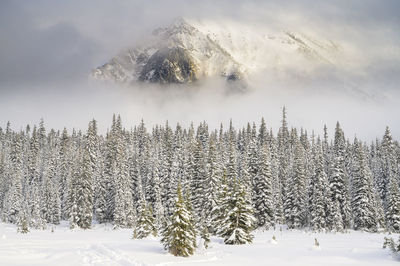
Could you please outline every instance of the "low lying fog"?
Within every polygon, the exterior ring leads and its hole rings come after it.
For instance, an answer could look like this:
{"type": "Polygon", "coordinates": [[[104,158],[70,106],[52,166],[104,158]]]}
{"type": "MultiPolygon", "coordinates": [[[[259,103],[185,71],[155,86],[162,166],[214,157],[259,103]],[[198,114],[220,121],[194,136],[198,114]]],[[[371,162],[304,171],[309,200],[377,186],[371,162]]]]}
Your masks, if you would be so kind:
{"type": "Polygon", "coordinates": [[[149,129],[155,124],[164,124],[167,119],[173,125],[178,122],[185,126],[205,120],[211,128],[218,127],[221,122],[227,126],[231,118],[237,128],[245,126],[247,122],[258,122],[263,116],[276,133],[280,123],[282,106],[287,106],[289,125],[321,133],[324,123],[329,127],[331,137],[336,121],[340,121],[347,137],[352,140],[355,135],[367,141],[382,137],[386,124],[390,127],[395,138],[400,139],[399,107],[400,61],[400,23],[398,15],[399,1],[387,1],[380,3],[373,1],[335,1],[335,5],[305,0],[293,2],[287,1],[247,1],[222,1],[217,4],[212,1],[134,1],[67,1],[58,5],[49,0],[29,1],[7,1],[0,2],[0,126],[4,128],[8,120],[16,130],[24,128],[27,123],[38,123],[42,117],[47,127],[61,129],[65,126],[69,129],[75,128],[85,130],[90,119],[94,118],[99,121],[99,128],[103,133],[109,127],[113,113],[121,114],[125,127],[130,128],[143,118],[149,129]],[[262,23],[284,28],[295,26],[317,32],[336,40],[352,43],[359,54],[365,54],[364,67],[355,73],[346,73],[346,78],[356,85],[350,89],[339,81],[329,71],[316,74],[312,80],[292,79],[283,80],[275,78],[272,73],[259,73],[248,78],[247,93],[230,93],[225,81],[218,79],[201,81],[189,88],[182,86],[137,85],[121,87],[114,84],[95,81],[88,78],[91,69],[104,63],[123,48],[138,41],[143,36],[158,26],[165,26],[178,16],[224,20],[224,18],[245,23],[262,23]]]}

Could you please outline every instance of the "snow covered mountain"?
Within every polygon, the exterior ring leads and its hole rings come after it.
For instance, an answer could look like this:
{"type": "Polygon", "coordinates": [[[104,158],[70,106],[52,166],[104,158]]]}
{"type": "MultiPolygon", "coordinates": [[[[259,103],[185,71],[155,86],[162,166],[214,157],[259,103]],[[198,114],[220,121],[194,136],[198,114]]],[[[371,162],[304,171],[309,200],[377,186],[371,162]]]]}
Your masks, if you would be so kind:
{"type": "Polygon", "coordinates": [[[183,19],[178,19],[171,25],[165,28],[156,29],[148,42],[142,45],[137,45],[123,51],[106,63],[92,71],[92,75],[98,79],[115,81],[119,83],[130,83],[136,81],[140,81],[156,83],[191,83],[206,77],[220,76],[229,81],[234,81],[243,79],[250,74],[265,70],[276,72],[277,76],[281,76],[290,71],[295,71],[300,75],[304,75],[316,68],[322,66],[340,66],[340,59],[341,49],[339,45],[331,41],[316,39],[296,32],[286,31],[268,32],[241,25],[232,25],[228,27],[215,22],[200,23],[183,19]]]}

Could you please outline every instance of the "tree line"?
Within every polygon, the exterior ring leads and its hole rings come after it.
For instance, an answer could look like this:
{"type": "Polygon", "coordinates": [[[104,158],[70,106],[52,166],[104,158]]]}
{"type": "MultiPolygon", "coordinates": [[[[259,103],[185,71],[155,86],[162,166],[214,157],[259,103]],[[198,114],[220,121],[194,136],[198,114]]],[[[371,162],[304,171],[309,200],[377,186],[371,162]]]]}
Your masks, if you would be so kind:
{"type": "Polygon", "coordinates": [[[190,254],[190,249],[181,250],[172,244],[177,239],[185,239],[187,245],[195,245],[195,235],[201,235],[206,241],[210,234],[223,236],[226,244],[241,244],[251,242],[252,237],[251,231],[257,228],[267,229],[277,224],[285,224],[290,228],[309,228],[316,231],[341,231],[352,229],[372,232],[381,231],[400,232],[400,144],[392,138],[389,128],[385,130],[383,138],[368,144],[356,138],[352,140],[346,139],[340,124],[336,124],[334,136],[329,137],[325,125],[323,137],[310,134],[305,130],[288,127],[285,108],[283,108],[282,123],[276,135],[262,118],[261,124],[249,123],[243,128],[235,129],[231,123],[227,129],[209,130],[206,122],[184,128],[178,124],[173,128],[167,122],[148,130],[143,121],[130,130],[123,128],[120,117],[114,115],[111,127],[105,135],[98,134],[96,120],[91,121],[86,132],[46,129],[42,120],[39,125],[13,132],[9,123],[4,130],[0,127],[0,214],[3,222],[23,224],[32,228],[44,228],[49,224],[59,224],[61,220],[68,220],[71,228],[89,229],[94,221],[101,223],[111,223],[117,228],[134,228],[134,237],[142,238],[152,233],[160,235],[165,247],[178,255],[190,254]]]}

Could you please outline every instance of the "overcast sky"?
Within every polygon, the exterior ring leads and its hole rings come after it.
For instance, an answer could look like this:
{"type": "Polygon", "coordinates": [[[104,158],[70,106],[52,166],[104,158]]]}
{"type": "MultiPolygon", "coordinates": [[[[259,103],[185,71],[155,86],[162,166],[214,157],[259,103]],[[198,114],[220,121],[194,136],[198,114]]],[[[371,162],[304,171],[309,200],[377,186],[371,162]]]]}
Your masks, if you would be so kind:
{"type": "MultiPolygon", "coordinates": [[[[158,0],[154,1],[118,0],[94,0],[88,1],[68,0],[0,0],[0,126],[4,126],[9,119],[17,130],[27,123],[36,123],[42,116],[49,126],[59,128],[63,126],[85,128],[90,117],[97,117],[106,129],[113,112],[121,113],[128,126],[134,124],[142,117],[150,123],[162,123],[166,119],[173,121],[183,120],[183,124],[204,119],[227,123],[230,117],[239,125],[248,120],[258,120],[265,115],[271,126],[278,128],[280,117],[280,107],[285,104],[292,113],[291,119],[294,126],[304,126],[319,132],[325,122],[333,129],[336,120],[342,121],[350,139],[356,134],[367,139],[382,136],[385,125],[389,125],[396,137],[400,139],[400,123],[397,117],[399,97],[400,71],[400,1],[395,0],[323,1],[302,0],[298,1],[242,1],[234,0],[218,1],[158,0]],[[219,84],[213,83],[197,95],[186,95],[181,92],[173,93],[159,92],[153,88],[145,92],[135,89],[103,87],[89,82],[87,77],[92,68],[102,64],[123,48],[133,44],[157,27],[167,24],[179,16],[212,19],[231,19],[245,23],[260,23],[283,29],[294,27],[298,30],[310,30],[331,39],[353,43],[368,59],[369,64],[363,70],[365,75],[359,82],[361,88],[378,95],[379,101],[354,101],[335,95],[323,95],[324,99],[311,95],[301,98],[299,93],[278,93],[269,89],[243,96],[225,99],[225,95],[215,96],[212,90],[219,84]]],[[[325,86],[319,82],[311,86],[325,86]]]]}

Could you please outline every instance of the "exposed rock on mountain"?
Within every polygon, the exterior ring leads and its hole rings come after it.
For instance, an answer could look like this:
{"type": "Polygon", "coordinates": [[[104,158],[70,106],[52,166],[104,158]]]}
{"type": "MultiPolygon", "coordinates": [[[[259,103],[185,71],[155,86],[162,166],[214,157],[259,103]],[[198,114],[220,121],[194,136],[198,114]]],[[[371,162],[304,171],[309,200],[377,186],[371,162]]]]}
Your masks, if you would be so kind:
{"type": "Polygon", "coordinates": [[[197,79],[196,75],[198,71],[198,69],[193,59],[188,52],[184,49],[180,47],[176,47],[174,48],[166,48],[158,51],[152,55],[144,66],[139,76],[139,80],[144,81],[156,82],[163,83],[191,83],[197,79]]]}

